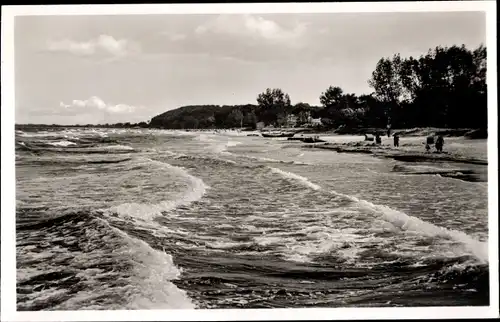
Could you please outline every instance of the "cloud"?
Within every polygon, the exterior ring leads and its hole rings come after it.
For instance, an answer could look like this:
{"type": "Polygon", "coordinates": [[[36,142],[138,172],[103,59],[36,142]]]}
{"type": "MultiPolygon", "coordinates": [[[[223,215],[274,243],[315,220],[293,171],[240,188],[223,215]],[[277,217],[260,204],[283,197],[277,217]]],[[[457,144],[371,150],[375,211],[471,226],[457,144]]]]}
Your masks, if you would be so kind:
{"type": "Polygon", "coordinates": [[[218,17],[203,25],[197,27],[195,31],[197,34],[202,35],[208,33],[222,34],[236,36],[245,36],[276,41],[288,41],[297,39],[304,35],[307,29],[307,24],[297,24],[292,28],[286,28],[275,22],[275,21],[258,16],[246,15],[219,15],[218,17]]]}
{"type": "Polygon", "coordinates": [[[134,106],[123,104],[119,104],[115,105],[107,104],[101,99],[98,97],[94,96],[86,100],[73,100],[70,104],[66,104],[61,101],[59,106],[67,110],[80,110],[84,109],[86,111],[99,111],[106,112],[112,114],[118,114],[131,113],[138,109],[134,106]]]}
{"type": "Polygon", "coordinates": [[[173,32],[169,31],[165,31],[160,33],[165,36],[172,41],[178,41],[185,40],[187,37],[187,35],[182,33],[173,32]]]}
{"type": "Polygon", "coordinates": [[[110,35],[101,34],[98,38],[85,41],[76,41],[68,39],[56,40],[49,41],[47,45],[49,51],[60,51],[69,52],[76,55],[91,55],[102,52],[115,56],[122,56],[139,51],[140,47],[136,44],[125,39],[116,39],[110,35]]]}

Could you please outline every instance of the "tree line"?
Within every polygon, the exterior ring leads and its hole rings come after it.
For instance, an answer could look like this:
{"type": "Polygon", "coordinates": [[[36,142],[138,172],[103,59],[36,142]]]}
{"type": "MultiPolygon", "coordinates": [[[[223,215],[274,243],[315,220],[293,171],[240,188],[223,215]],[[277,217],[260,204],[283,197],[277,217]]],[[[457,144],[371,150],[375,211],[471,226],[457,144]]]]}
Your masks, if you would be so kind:
{"type": "Polygon", "coordinates": [[[437,47],[416,58],[412,57],[404,58],[397,54],[379,59],[368,83],[373,90],[370,94],[358,95],[344,92],[340,86],[330,86],[319,97],[321,106],[314,106],[301,102],[292,105],[289,95],[279,88],[268,88],[257,96],[256,104],[229,106],[208,105],[188,106],[166,112],[153,118],[149,126],[164,128],[223,128],[246,127],[255,128],[256,122],[263,122],[267,125],[280,126],[286,125],[287,115],[294,114],[297,118],[297,127],[307,123],[308,117],[321,118],[324,129],[332,129],[342,127],[350,129],[367,127],[382,128],[389,126],[393,128],[427,127],[470,128],[487,128],[486,46],[481,45],[472,51],[463,46],[437,47]]]}

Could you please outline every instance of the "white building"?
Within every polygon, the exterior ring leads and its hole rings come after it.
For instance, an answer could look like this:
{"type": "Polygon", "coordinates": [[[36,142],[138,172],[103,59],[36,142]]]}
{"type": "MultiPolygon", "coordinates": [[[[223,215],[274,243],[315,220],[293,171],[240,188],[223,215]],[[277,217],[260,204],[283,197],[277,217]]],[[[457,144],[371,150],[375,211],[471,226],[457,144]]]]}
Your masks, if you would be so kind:
{"type": "Polygon", "coordinates": [[[298,117],[293,114],[289,114],[286,121],[287,127],[295,127],[297,123],[298,119],[298,117]]]}
{"type": "Polygon", "coordinates": [[[318,119],[311,118],[309,121],[309,123],[313,126],[321,126],[322,124],[321,118],[316,118],[318,119]]]}

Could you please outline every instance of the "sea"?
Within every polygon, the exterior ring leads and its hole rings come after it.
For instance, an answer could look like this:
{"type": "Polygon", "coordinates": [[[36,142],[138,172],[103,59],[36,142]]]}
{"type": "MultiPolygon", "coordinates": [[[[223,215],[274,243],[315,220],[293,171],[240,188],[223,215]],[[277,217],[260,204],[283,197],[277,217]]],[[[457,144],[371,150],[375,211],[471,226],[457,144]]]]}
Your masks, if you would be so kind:
{"type": "MultiPolygon", "coordinates": [[[[206,309],[343,307],[489,306],[488,217],[487,180],[466,181],[439,175],[439,171],[452,167],[465,168],[487,166],[440,163],[427,164],[403,162],[364,154],[343,153],[303,147],[301,143],[280,138],[264,138],[237,131],[202,132],[144,129],[67,128],[16,130],[16,220],[17,310],[206,309]]],[[[486,140],[445,139],[445,146],[486,157],[486,140]]],[[[329,140],[344,142],[364,139],[351,136],[331,136],[329,140]]]]}

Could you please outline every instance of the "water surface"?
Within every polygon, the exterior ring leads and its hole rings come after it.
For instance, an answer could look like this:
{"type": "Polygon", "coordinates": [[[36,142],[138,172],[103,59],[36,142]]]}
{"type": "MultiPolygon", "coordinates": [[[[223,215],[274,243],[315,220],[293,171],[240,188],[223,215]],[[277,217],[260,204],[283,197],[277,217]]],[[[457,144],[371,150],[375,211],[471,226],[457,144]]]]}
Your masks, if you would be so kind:
{"type": "MultiPolygon", "coordinates": [[[[370,156],[300,148],[300,144],[280,139],[269,139],[231,132],[217,134],[174,131],[102,129],[70,129],[57,131],[16,132],[17,310],[140,309],[184,308],[266,308],[458,305],[488,305],[487,206],[487,183],[469,182],[433,175],[410,174],[394,171],[395,166],[445,168],[450,164],[409,164],[370,156]]],[[[450,144],[476,154],[486,152],[485,142],[456,139],[450,144]]],[[[341,141],[347,137],[328,138],[341,141]]]]}

